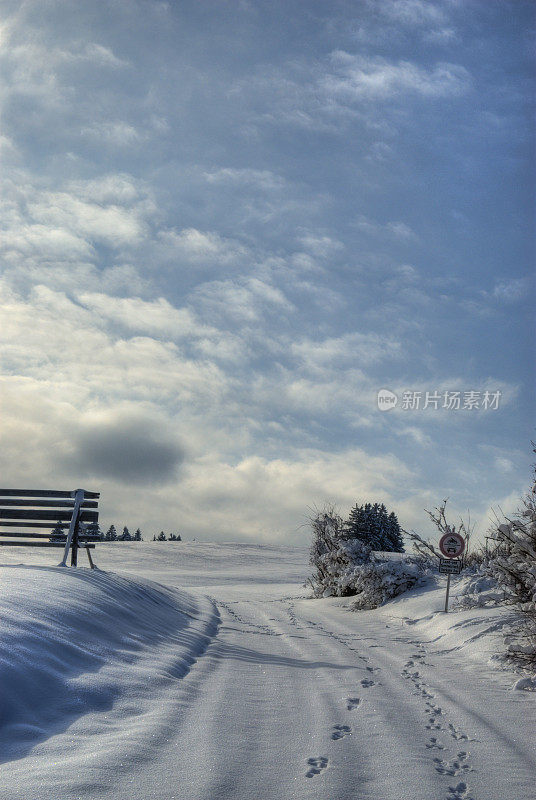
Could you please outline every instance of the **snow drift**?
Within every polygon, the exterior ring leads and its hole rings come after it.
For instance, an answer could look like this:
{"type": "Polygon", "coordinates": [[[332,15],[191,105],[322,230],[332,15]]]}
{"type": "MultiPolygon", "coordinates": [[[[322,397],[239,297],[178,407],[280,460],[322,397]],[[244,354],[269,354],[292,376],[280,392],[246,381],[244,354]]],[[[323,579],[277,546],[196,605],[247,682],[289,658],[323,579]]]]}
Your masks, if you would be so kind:
{"type": "Polygon", "coordinates": [[[149,581],[128,579],[97,570],[28,566],[3,567],[0,585],[1,636],[0,641],[0,746],[3,761],[23,757],[38,743],[68,728],[76,719],[94,712],[113,712],[127,725],[127,718],[139,718],[151,713],[159,693],[187,672],[196,658],[206,647],[217,626],[217,615],[211,603],[179,591],[172,591],[149,581]]]}

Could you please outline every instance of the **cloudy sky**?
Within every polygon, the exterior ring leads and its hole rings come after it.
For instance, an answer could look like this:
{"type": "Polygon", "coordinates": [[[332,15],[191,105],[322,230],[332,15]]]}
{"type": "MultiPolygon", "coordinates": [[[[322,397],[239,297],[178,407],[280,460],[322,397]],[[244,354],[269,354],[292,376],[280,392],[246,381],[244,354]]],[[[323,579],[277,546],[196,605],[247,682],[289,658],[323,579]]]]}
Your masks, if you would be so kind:
{"type": "Polygon", "coordinates": [[[406,526],[431,534],[423,512],[448,496],[456,514],[469,508],[483,535],[490,506],[510,509],[529,482],[534,400],[533,264],[533,130],[530,126],[534,3],[516,0],[26,0],[0,2],[2,266],[1,473],[4,487],[86,488],[102,492],[102,524],[141,526],[147,536],[162,528],[198,538],[303,543],[307,511],[330,500],[345,514],[357,500],[384,500],[406,526]],[[377,408],[379,389],[395,392],[398,404],[388,412],[377,408]]]}

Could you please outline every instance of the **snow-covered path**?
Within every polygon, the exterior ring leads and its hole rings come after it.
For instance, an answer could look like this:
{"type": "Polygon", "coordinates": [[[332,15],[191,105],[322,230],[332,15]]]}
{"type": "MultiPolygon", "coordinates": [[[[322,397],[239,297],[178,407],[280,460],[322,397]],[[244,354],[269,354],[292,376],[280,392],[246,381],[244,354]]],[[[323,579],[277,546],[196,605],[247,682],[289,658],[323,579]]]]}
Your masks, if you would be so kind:
{"type": "Polygon", "coordinates": [[[218,602],[222,620],[219,632],[196,668],[184,679],[184,710],[177,724],[177,737],[158,757],[165,770],[156,788],[153,775],[144,787],[144,796],[202,798],[337,798],[343,800],[460,798],[526,800],[535,794],[536,758],[531,740],[523,741],[510,705],[528,700],[480,678],[478,671],[463,669],[453,656],[437,655],[434,647],[403,623],[370,621],[364,624],[335,608],[329,614],[306,603],[290,600],[218,602]],[[176,788],[168,785],[171,774],[179,778],[176,788]]]}
{"type": "MultiPolygon", "coordinates": [[[[124,545],[115,545],[106,565],[131,576],[136,572],[197,595],[210,596],[217,615],[209,643],[159,702],[165,704],[140,729],[123,717],[120,735],[122,746],[114,748],[106,738],[93,736],[93,750],[82,720],[54,740],[54,749],[38,746],[32,755],[3,767],[0,788],[1,799],[99,798],[179,800],[262,800],[302,798],[329,800],[531,800],[535,797],[536,754],[534,749],[535,693],[511,691],[513,676],[490,667],[478,640],[494,643],[488,632],[499,629],[505,614],[496,610],[451,614],[447,625],[441,614],[442,589],[408,596],[377,611],[352,613],[338,600],[309,601],[296,577],[304,554],[259,552],[236,545],[235,551],[203,551],[204,544],[174,562],[162,548],[153,563],[125,557],[124,545]],[[72,744],[83,732],[86,740],[78,755],[72,744]],[[58,755],[63,747],[72,755],[64,765],[58,755]],[[123,746],[131,732],[132,748],[123,746]]],[[[108,714],[108,725],[116,724],[113,707],[108,714]]]]}

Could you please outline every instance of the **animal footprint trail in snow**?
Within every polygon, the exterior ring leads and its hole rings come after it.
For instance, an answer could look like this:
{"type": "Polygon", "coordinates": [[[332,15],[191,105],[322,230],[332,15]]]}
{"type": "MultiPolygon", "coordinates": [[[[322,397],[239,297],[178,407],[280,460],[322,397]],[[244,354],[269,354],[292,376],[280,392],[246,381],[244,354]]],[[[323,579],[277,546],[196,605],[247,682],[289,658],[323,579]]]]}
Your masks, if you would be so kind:
{"type": "Polygon", "coordinates": [[[334,725],[333,730],[331,737],[332,740],[338,740],[344,738],[352,733],[351,727],[347,725],[334,725]]]}
{"type": "Polygon", "coordinates": [[[361,702],[360,698],[358,697],[350,697],[352,698],[347,698],[346,702],[347,704],[347,710],[353,710],[359,706],[361,702]]]}
{"type": "Polygon", "coordinates": [[[312,757],[307,760],[307,762],[309,769],[306,773],[306,777],[311,778],[322,773],[326,769],[328,765],[328,758],[324,756],[319,757],[312,757]]]}
{"type": "Polygon", "coordinates": [[[371,687],[371,686],[375,685],[375,681],[367,679],[364,679],[360,682],[362,687],[367,688],[371,687]]]}

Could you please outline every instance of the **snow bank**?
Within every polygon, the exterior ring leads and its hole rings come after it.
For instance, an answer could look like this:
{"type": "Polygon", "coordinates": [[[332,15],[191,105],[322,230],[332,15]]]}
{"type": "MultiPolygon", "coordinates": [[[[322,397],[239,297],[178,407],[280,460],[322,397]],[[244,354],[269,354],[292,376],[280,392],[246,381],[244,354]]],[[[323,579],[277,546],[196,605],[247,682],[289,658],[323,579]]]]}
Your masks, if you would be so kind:
{"type": "Polygon", "coordinates": [[[186,674],[194,661],[205,649],[217,627],[217,615],[209,601],[178,591],[173,591],[148,581],[132,580],[97,570],[31,566],[3,566],[0,571],[0,684],[2,688],[0,703],[0,746],[4,760],[22,757],[38,743],[70,727],[74,721],[94,712],[101,712],[100,719],[108,721],[118,714],[127,728],[129,717],[138,717],[152,713],[155,699],[169,684],[186,674]]]}
{"type": "Polygon", "coordinates": [[[448,614],[444,612],[446,576],[438,575],[430,579],[426,586],[414,589],[396,598],[378,610],[387,617],[399,619],[433,643],[437,652],[455,654],[458,658],[492,666],[510,672],[521,672],[505,660],[507,635],[518,626],[521,615],[514,607],[498,604],[494,587],[477,576],[470,575],[452,579],[448,614]],[[473,599],[478,594],[482,594],[482,602],[474,601],[467,608],[467,597],[473,599]]]}

